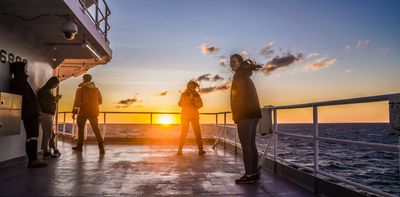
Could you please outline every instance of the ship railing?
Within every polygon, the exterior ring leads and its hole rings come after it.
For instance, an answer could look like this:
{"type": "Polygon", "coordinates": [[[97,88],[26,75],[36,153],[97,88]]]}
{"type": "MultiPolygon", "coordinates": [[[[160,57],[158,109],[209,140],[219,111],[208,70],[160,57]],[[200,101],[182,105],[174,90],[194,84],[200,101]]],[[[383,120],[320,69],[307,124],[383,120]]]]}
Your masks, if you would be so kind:
{"type": "Polygon", "coordinates": [[[111,27],[109,23],[109,17],[111,14],[111,12],[107,3],[106,0],[79,0],[80,3],[83,9],[87,14],[95,25],[96,27],[101,33],[103,37],[108,44],[110,44],[109,40],[108,39],[108,32],[110,31],[111,27]],[[94,3],[92,6],[87,7],[87,1],[94,3]]]}

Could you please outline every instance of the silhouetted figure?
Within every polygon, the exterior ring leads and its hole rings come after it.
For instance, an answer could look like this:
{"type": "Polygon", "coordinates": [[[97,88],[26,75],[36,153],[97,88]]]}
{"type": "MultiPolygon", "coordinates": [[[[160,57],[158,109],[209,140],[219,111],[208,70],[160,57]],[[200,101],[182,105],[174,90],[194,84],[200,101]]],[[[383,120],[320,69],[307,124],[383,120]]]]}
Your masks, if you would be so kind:
{"type": "Polygon", "coordinates": [[[53,158],[57,157],[61,154],[57,148],[56,150],[55,140],[56,134],[53,129],[53,116],[55,115],[58,101],[61,97],[61,95],[53,95],[52,89],[56,88],[59,85],[60,81],[57,77],[53,76],[46,83],[39,91],[38,95],[40,103],[41,111],[40,122],[41,122],[43,134],[41,147],[44,152],[43,155],[44,158],[49,157],[53,157],[53,158]],[[53,153],[51,153],[51,149],[53,149],[53,153]]]}
{"type": "Polygon", "coordinates": [[[262,117],[257,93],[254,85],[250,77],[253,71],[259,68],[259,66],[248,60],[244,61],[242,56],[238,54],[235,54],[230,57],[230,65],[234,73],[231,91],[231,109],[233,117],[233,121],[237,124],[238,133],[243,153],[243,158],[245,169],[245,174],[240,178],[234,181],[239,184],[256,182],[260,176],[258,166],[258,153],[255,140],[256,136],[256,129],[258,120],[262,117]]]}
{"type": "Polygon", "coordinates": [[[45,167],[48,165],[43,162],[38,160],[37,155],[37,148],[39,132],[39,126],[40,106],[39,101],[34,91],[30,85],[27,81],[28,77],[26,69],[26,62],[15,62],[10,64],[10,70],[11,74],[13,74],[10,85],[10,92],[15,94],[22,95],[22,108],[21,117],[26,133],[26,152],[28,156],[28,168],[38,168],[45,167]]]}
{"type": "Polygon", "coordinates": [[[185,142],[186,136],[189,129],[189,123],[191,123],[196,139],[198,147],[198,155],[204,155],[207,153],[203,149],[203,145],[201,135],[201,131],[199,121],[199,114],[198,109],[204,106],[202,100],[196,89],[200,85],[194,81],[189,81],[187,85],[187,89],[181,94],[180,99],[178,105],[182,107],[182,111],[181,120],[182,128],[179,145],[177,155],[181,155],[183,146],[185,142]]]}
{"type": "Polygon", "coordinates": [[[89,120],[93,131],[97,139],[99,150],[101,155],[105,153],[103,141],[98,124],[99,107],[102,103],[102,98],[101,94],[99,90],[92,81],[92,76],[86,73],[83,77],[83,82],[79,86],[79,87],[76,91],[75,99],[73,109],[73,119],[75,119],[75,115],[78,114],[77,118],[78,132],[78,143],[76,147],[73,147],[73,150],[81,153],[84,139],[84,131],[85,125],[87,120],[89,120]]]}

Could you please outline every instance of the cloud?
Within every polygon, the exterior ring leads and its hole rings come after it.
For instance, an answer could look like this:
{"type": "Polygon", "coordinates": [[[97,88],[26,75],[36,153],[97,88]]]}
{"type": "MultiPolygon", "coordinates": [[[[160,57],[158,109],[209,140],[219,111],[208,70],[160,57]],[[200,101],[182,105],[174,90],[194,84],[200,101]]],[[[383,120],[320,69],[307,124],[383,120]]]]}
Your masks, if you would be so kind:
{"type": "Polygon", "coordinates": [[[352,46],[348,44],[348,45],[345,46],[345,51],[350,51],[351,47],[352,46]]]}
{"type": "Polygon", "coordinates": [[[156,95],[161,97],[165,96],[168,96],[172,94],[172,92],[168,91],[164,91],[156,95]]]}
{"type": "Polygon", "coordinates": [[[205,44],[202,44],[196,48],[200,48],[202,54],[207,55],[215,53],[219,51],[220,49],[219,47],[213,46],[209,44],[203,43],[205,44]]]}
{"type": "Polygon", "coordinates": [[[352,69],[346,69],[344,72],[344,74],[350,74],[352,71],[352,69]]]}
{"type": "Polygon", "coordinates": [[[137,96],[138,95],[137,92],[133,98],[129,98],[127,99],[121,100],[118,102],[117,103],[115,106],[117,108],[127,108],[131,106],[133,104],[139,102],[143,102],[143,101],[138,99],[137,96]]]}
{"type": "Polygon", "coordinates": [[[201,75],[194,80],[199,82],[206,81],[210,81],[215,82],[224,80],[224,77],[221,76],[217,74],[213,76],[212,77],[211,73],[207,73],[209,74],[205,74],[201,75]]]}
{"type": "Polygon", "coordinates": [[[213,86],[206,87],[204,88],[200,88],[200,93],[202,94],[206,94],[216,92],[223,92],[229,90],[231,87],[231,81],[229,81],[231,80],[227,81],[223,83],[213,86]]]}
{"type": "Polygon", "coordinates": [[[222,67],[226,66],[227,58],[224,56],[220,56],[219,58],[219,62],[218,62],[220,66],[224,66],[222,67]]]}
{"type": "Polygon", "coordinates": [[[319,56],[319,54],[317,53],[311,53],[306,55],[306,59],[308,59],[315,56],[319,56]]]}
{"type": "Polygon", "coordinates": [[[356,48],[362,48],[368,46],[368,48],[371,44],[371,40],[367,39],[369,40],[358,40],[356,44],[356,48]]]}
{"type": "Polygon", "coordinates": [[[271,57],[274,52],[274,50],[272,49],[274,42],[272,41],[268,43],[266,47],[263,48],[259,51],[260,55],[266,58],[267,58],[271,57]]]}
{"type": "Polygon", "coordinates": [[[377,51],[382,53],[385,54],[389,53],[391,50],[392,49],[381,47],[377,49],[377,51]]]}
{"type": "Polygon", "coordinates": [[[240,54],[244,59],[248,59],[250,55],[249,55],[248,51],[245,50],[245,51],[240,52],[240,54]]]}
{"type": "Polygon", "coordinates": [[[301,53],[294,55],[289,53],[281,57],[277,56],[267,63],[266,63],[262,69],[263,73],[267,75],[271,73],[273,71],[277,69],[282,67],[286,67],[294,63],[303,58],[303,54],[301,53]]]}
{"type": "Polygon", "coordinates": [[[305,69],[308,70],[316,71],[322,69],[326,68],[336,63],[337,61],[337,60],[333,58],[323,57],[315,60],[311,63],[307,65],[306,65],[305,69]]]}

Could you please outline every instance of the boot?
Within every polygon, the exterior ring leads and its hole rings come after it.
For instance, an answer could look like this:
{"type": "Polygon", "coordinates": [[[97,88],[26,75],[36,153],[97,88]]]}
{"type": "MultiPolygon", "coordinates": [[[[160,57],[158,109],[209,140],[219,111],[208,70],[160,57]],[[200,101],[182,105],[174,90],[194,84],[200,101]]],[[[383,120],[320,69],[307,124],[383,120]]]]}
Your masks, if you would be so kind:
{"type": "Polygon", "coordinates": [[[28,162],[28,166],[26,167],[31,168],[41,168],[49,166],[44,162],[37,160],[31,160],[28,162]]]}
{"type": "Polygon", "coordinates": [[[83,144],[78,143],[77,146],[73,147],[72,146],[72,150],[76,151],[77,152],[81,152],[84,150],[82,148],[83,144]]]}
{"type": "Polygon", "coordinates": [[[103,143],[99,143],[98,145],[99,149],[99,153],[102,155],[105,154],[104,144],[103,143]]]}
{"type": "Polygon", "coordinates": [[[199,150],[198,154],[201,155],[205,155],[206,154],[206,150],[205,152],[202,148],[201,150],[199,150]]]}

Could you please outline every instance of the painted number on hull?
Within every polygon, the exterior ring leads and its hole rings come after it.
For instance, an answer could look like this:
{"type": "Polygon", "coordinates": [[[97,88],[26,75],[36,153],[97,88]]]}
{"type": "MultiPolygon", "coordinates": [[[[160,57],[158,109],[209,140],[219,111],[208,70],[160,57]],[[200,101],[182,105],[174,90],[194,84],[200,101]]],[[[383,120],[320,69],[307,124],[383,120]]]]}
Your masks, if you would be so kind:
{"type": "Polygon", "coordinates": [[[27,63],[27,59],[23,59],[19,56],[16,56],[12,53],[7,53],[7,51],[3,49],[1,49],[0,52],[0,62],[5,64],[8,63],[19,62],[23,62],[27,63]]]}

